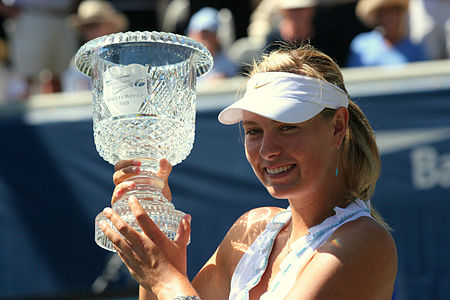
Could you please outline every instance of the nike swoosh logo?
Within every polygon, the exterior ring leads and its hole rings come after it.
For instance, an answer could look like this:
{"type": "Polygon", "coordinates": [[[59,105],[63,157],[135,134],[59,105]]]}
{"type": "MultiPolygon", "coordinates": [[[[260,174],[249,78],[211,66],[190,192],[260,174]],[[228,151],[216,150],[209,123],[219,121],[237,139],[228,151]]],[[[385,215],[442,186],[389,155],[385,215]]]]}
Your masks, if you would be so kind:
{"type": "Polygon", "coordinates": [[[450,127],[442,126],[444,127],[426,128],[419,128],[407,129],[391,130],[381,131],[376,133],[377,144],[379,148],[380,154],[384,155],[398,152],[437,142],[445,141],[450,139],[450,127]]]}
{"type": "Polygon", "coordinates": [[[269,82],[266,82],[262,84],[255,83],[254,88],[255,89],[257,89],[267,85],[270,83],[271,83],[271,81],[267,81],[269,82]]]}

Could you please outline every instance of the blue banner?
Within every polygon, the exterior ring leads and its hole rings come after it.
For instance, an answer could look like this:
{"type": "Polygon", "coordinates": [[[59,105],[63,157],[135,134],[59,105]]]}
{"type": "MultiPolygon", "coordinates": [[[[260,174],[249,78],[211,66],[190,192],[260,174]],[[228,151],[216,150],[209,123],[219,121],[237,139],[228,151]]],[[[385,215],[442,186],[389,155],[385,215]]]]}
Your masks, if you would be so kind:
{"type": "MultiPolygon", "coordinates": [[[[31,121],[25,112],[0,119],[2,138],[0,142],[0,235],[2,240],[0,250],[0,298],[107,292],[129,290],[136,291],[136,284],[116,256],[96,246],[93,239],[94,218],[109,202],[113,187],[112,179],[113,167],[99,157],[93,142],[92,121],[88,118],[76,121],[31,121]]],[[[450,90],[441,90],[366,96],[354,99],[367,115],[375,130],[382,158],[382,173],[372,202],[393,229],[393,234],[398,248],[399,268],[394,298],[402,300],[450,299],[449,219],[450,220],[450,90]]],[[[257,180],[245,158],[241,134],[238,126],[224,126],[217,122],[218,109],[199,109],[197,116],[195,145],[190,156],[174,168],[170,181],[175,207],[192,215],[192,235],[188,253],[189,276],[193,277],[214,251],[234,221],[245,211],[258,206],[287,206],[287,202],[272,199],[257,180]]],[[[75,110],[66,112],[76,114],[75,110]]]]}

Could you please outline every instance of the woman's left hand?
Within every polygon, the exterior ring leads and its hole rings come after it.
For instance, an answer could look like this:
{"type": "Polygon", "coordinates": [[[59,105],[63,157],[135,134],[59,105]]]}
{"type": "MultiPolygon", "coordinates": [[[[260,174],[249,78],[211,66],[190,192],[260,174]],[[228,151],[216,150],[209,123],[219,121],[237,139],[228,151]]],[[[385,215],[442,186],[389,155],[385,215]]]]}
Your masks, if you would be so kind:
{"type": "Polygon", "coordinates": [[[180,223],[176,237],[174,241],[169,240],[166,236],[150,218],[139,203],[136,197],[130,195],[129,205],[135,217],[143,232],[140,234],[119,217],[119,215],[110,208],[105,208],[104,212],[105,216],[109,219],[120,234],[112,228],[105,222],[101,222],[100,227],[113,244],[118,254],[126,265],[133,276],[138,282],[142,286],[146,289],[153,292],[156,296],[167,293],[167,289],[175,289],[174,295],[183,294],[187,291],[178,290],[185,288],[192,288],[186,274],[186,250],[190,234],[190,216],[186,215],[180,223]]]}

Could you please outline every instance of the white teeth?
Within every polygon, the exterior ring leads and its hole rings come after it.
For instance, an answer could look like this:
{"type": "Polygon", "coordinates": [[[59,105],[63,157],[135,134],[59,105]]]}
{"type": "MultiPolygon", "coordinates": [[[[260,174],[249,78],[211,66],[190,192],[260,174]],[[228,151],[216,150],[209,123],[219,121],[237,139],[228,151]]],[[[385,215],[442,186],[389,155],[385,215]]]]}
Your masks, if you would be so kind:
{"type": "Polygon", "coordinates": [[[288,165],[290,166],[285,166],[277,168],[269,169],[271,168],[266,168],[267,172],[267,173],[272,174],[278,174],[282,172],[284,172],[292,168],[294,166],[292,165],[288,165]]]}

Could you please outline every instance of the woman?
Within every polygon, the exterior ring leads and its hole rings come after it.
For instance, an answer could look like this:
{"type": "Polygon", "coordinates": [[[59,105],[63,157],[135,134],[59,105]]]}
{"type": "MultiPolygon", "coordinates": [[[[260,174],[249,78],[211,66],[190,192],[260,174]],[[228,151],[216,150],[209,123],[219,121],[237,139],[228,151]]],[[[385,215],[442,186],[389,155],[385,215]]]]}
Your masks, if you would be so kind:
{"type": "MultiPolygon", "coordinates": [[[[384,223],[368,203],[380,171],[380,159],[371,127],[361,110],[348,97],[339,68],[331,58],[311,47],[280,50],[271,53],[254,66],[244,97],[220,113],[219,120],[226,125],[241,122],[245,132],[245,149],[247,158],[257,176],[273,197],[289,200],[289,209],[266,207],[254,209],[241,216],[230,229],[216,251],[191,283],[186,276],[186,247],[190,232],[190,216],[185,217],[180,224],[176,240],[172,242],[167,239],[147,216],[134,197],[130,197],[130,205],[143,231],[139,234],[121,220],[109,207],[104,212],[123,236],[118,234],[106,224],[102,224],[103,231],[113,242],[119,254],[140,285],[140,299],[204,299],[390,299],[397,269],[397,261],[395,244],[384,223]]],[[[115,167],[114,181],[117,185],[112,201],[135,187],[134,183],[121,183],[127,178],[139,173],[139,161],[120,161],[115,167]]],[[[170,199],[167,181],[171,168],[166,160],[161,160],[159,174],[166,182],[165,195],[170,199]]]]}

